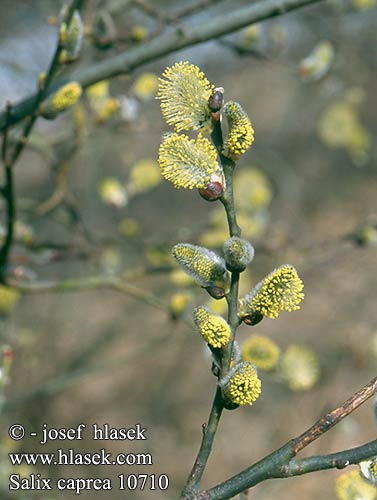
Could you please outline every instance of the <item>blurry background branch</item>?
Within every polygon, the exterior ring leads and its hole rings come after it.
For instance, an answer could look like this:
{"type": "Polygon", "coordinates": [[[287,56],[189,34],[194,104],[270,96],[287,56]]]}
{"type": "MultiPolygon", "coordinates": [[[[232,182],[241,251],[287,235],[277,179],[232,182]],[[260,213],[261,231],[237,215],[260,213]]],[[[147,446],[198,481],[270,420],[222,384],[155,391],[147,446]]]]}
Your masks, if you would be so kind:
{"type": "MultiPolygon", "coordinates": [[[[95,348],[90,353],[86,351],[80,354],[76,359],[71,362],[65,371],[50,379],[43,383],[38,387],[24,394],[15,395],[5,401],[2,410],[4,412],[10,412],[21,406],[37,400],[48,399],[60,393],[90,376],[111,372],[112,370],[121,369],[134,360],[138,360],[152,349],[162,345],[171,339],[172,333],[171,331],[163,335],[147,341],[139,347],[134,349],[123,357],[113,358],[103,361],[96,361],[93,365],[87,364],[93,356],[100,348],[109,343],[110,339],[109,332],[106,330],[101,342],[97,343],[93,342],[90,346],[95,348]],[[81,358],[85,358],[85,365],[81,358]]],[[[111,333],[114,336],[121,334],[119,328],[114,328],[111,333]]]]}
{"type": "MultiPolygon", "coordinates": [[[[28,115],[28,119],[25,123],[22,131],[12,151],[8,151],[7,133],[7,129],[11,123],[12,109],[11,104],[7,105],[7,109],[5,113],[5,128],[3,140],[2,155],[2,159],[5,171],[5,183],[2,189],[2,193],[5,200],[7,225],[6,233],[4,241],[0,249],[0,279],[4,281],[4,276],[6,272],[9,252],[13,241],[14,224],[16,215],[15,196],[13,182],[13,168],[26,145],[30,134],[39,115],[39,109],[40,105],[48,93],[50,85],[60,65],[59,60],[63,47],[63,41],[59,33],[57,45],[49,67],[46,73],[39,82],[39,89],[37,93],[33,98],[28,115]]],[[[63,21],[65,25],[69,25],[75,10],[79,9],[83,0],[73,0],[64,17],[63,21]]]]}
{"type": "MultiPolygon", "coordinates": [[[[180,49],[198,44],[231,33],[251,24],[284,14],[302,7],[317,3],[324,0],[264,0],[238,9],[229,13],[225,16],[221,13],[201,23],[181,25],[171,30],[167,30],[159,36],[136,47],[125,51],[111,58],[78,71],[70,76],[70,80],[76,80],[85,88],[99,81],[127,73],[151,61],[180,49]]],[[[33,95],[14,105],[8,120],[8,126],[14,125],[33,112],[36,96],[33,95]]],[[[0,131],[5,129],[7,122],[5,112],[0,115],[0,131]]],[[[54,91],[61,86],[63,82],[59,82],[51,87],[50,91],[54,91]]]]}
{"type": "Polygon", "coordinates": [[[148,304],[158,308],[164,311],[168,311],[168,307],[166,303],[151,293],[143,289],[137,287],[124,280],[126,279],[113,276],[99,275],[101,276],[92,276],[83,278],[73,279],[38,282],[22,283],[13,279],[8,279],[8,284],[23,293],[39,293],[68,292],[107,288],[115,290],[141,300],[148,304]]]}

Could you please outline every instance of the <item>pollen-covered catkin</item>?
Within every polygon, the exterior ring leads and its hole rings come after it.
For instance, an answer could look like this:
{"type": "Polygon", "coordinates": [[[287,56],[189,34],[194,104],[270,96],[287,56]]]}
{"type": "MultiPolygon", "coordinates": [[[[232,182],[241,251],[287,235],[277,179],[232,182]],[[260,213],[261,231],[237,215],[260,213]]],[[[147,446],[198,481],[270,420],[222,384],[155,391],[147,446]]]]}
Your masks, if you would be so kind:
{"type": "Polygon", "coordinates": [[[241,155],[245,153],[254,141],[254,131],[248,116],[239,103],[230,101],[224,105],[223,111],[228,120],[229,130],[228,136],[224,142],[223,153],[226,156],[232,159],[236,159],[241,155]]]}
{"type": "Polygon", "coordinates": [[[250,361],[259,369],[267,371],[273,370],[277,366],[280,355],[280,349],[278,345],[266,336],[260,335],[253,335],[243,344],[241,352],[243,361],[250,361]]]}
{"type": "Polygon", "coordinates": [[[216,151],[208,139],[199,134],[196,140],[190,139],[185,135],[173,134],[166,135],[160,146],[158,160],[162,176],[173,184],[177,189],[182,188],[186,188],[191,189],[196,188],[201,189],[206,187],[211,180],[212,175],[222,178],[222,170],[218,163],[216,151]]]}
{"type": "Polygon", "coordinates": [[[56,92],[48,97],[41,105],[40,110],[40,114],[45,118],[51,119],[56,117],[60,113],[64,111],[74,105],[78,100],[81,96],[82,92],[82,88],[80,84],[74,81],[75,82],[70,82],[64,85],[56,92]]]}
{"type": "Polygon", "coordinates": [[[337,478],[335,484],[335,491],[337,496],[339,500],[375,500],[377,493],[376,488],[370,484],[367,483],[359,474],[358,470],[355,469],[344,473],[337,478]]]}
{"type": "Polygon", "coordinates": [[[200,71],[198,67],[186,61],[177,63],[171,67],[166,68],[159,81],[158,92],[156,98],[161,99],[161,111],[166,120],[167,124],[174,126],[177,132],[185,130],[197,130],[203,128],[211,128],[211,111],[208,104],[208,101],[213,91],[214,87],[208,80],[203,72],[200,71]]]}
{"type": "Polygon", "coordinates": [[[248,294],[240,301],[239,317],[242,319],[246,318],[254,313],[258,313],[272,319],[276,319],[281,311],[293,311],[300,308],[299,304],[304,298],[303,290],[304,286],[294,267],[290,265],[282,265],[271,273],[265,278],[248,294]]]}
{"type": "Polygon", "coordinates": [[[231,335],[231,330],[229,325],[224,318],[218,315],[211,313],[207,307],[203,306],[199,306],[194,310],[193,317],[195,325],[198,331],[210,346],[216,348],[221,348],[229,342],[231,335]]]}
{"type": "Polygon", "coordinates": [[[260,395],[261,391],[261,382],[258,376],[255,366],[249,362],[241,362],[231,371],[229,379],[224,384],[223,392],[225,397],[233,403],[240,405],[252,405],[260,395]]]}
{"type": "Polygon", "coordinates": [[[281,358],[279,369],[279,374],[291,390],[296,391],[302,391],[311,389],[317,382],[320,376],[320,367],[317,355],[313,350],[301,345],[291,344],[284,353],[281,358]]]}

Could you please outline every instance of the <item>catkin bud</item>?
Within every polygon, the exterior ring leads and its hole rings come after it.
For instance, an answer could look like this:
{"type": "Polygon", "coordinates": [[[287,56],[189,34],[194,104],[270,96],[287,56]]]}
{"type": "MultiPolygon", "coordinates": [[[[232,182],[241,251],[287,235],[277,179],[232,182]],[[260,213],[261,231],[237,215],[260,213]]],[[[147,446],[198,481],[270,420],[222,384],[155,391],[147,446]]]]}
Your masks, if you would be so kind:
{"type": "Polygon", "coordinates": [[[303,391],[311,389],[317,382],[320,376],[320,366],[316,353],[303,345],[291,344],[282,356],[279,367],[279,374],[291,390],[296,391],[303,391]]]}
{"type": "Polygon", "coordinates": [[[359,463],[361,473],[372,485],[377,486],[377,456],[370,460],[364,461],[359,463]]]}
{"type": "Polygon", "coordinates": [[[82,92],[82,86],[77,82],[69,82],[60,88],[55,93],[50,95],[42,104],[40,108],[40,114],[45,118],[49,119],[53,119],[60,113],[64,111],[74,105],[78,100],[81,96],[82,92]]]}
{"type": "Polygon", "coordinates": [[[231,237],[224,243],[223,251],[227,267],[231,271],[238,271],[242,272],[251,262],[253,260],[255,252],[253,246],[247,241],[238,237],[231,237]]]}
{"type": "Polygon", "coordinates": [[[264,316],[258,311],[255,311],[251,312],[245,316],[242,317],[242,319],[245,324],[250,326],[254,326],[258,324],[262,321],[264,316]]]}
{"type": "Polygon", "coordinates": [[[174,246],[172,250],[172,255],[183,267],[188,274],[192,276],[197,283],[208,291],[212,297],[218,299],[224,297],[228,291],[230,278],[225,266],[225,261],[215,253],[203,247],[181,243],[174,246]]]}
{"type": "Polygon", "coordinates": [[[376,491],[374,486],[370,484],[361,477],[358,470],[356,469],[343,473],[342,475],[338,476],[335,482],[335,491],[336,495],[339,500],[354,500],[358,499],[369,500],[374,500],[375,498],[376,491]]]}
{"type": "Polygon", "coordinates": [[[220,111],[222,107],[224,99],[224,88],[220,87],[216,87],[213,91],[208,101],[208,105],[210,109],[213,113],[220,111]]]}
{"type": "Polygon", "coordinates": [[[225,191],[225,180],[222,171],[220,176],[219,173],[215,173],[211,174],[210,181],[204,188],[198,189],[200,196],[204,199],[208,201],[215,201],[221,198],[225,191]]]}
{"type": "MultiPolygon", "coordinates": [[[[62,38],[62,42],[64,47],[60,55],[59,62],[62,64],[76,60],[78,56],[81,49],[83,38],[84,31],[84,27],[80,13],[78,10],[75,10],[73,14],[68,28],[63,22],[60,35],[62,38]]],[[[67,10],[65,5],[61,12],[60,17],[64,18],[67,10]]]]}

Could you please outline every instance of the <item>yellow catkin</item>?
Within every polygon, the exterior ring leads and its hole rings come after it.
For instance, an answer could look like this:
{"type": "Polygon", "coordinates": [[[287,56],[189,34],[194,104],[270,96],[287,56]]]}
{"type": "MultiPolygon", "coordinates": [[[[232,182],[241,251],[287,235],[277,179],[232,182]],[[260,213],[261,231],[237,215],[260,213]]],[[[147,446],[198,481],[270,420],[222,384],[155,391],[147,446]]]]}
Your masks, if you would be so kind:
{"type": "Polygon", "coordinates": [[[326,40],[322,40],[316,45],[311,53],[301,61],[299,68],[301,76],[306,80],[314,81],[318,80],[327,74],[333,62],[335,54],[334,48],[330,42],[326,40]]]}
{"type": "Polygon", "coordinates": [[[229,342],[231,335],[231,329],[227,322],[220,316],[213,314],[206,306],[200,306],[194,310],[193,316],[196,327],[198,331],[209,345],[215,348],[221,348],[229,342]]]}
{"type": "Polygon", "coordinates": [[[10,313],[17,304],[20,298],[20,292],[14,289],[1,285],[0,286],[0,314],[6,314],[10,313]]]}
{"type": "Polygon", "coordinates": [[[353,5],[356,9],[361,11],[370,9],[376,6],[377,5],[377,1],[375,0],[352,0],[352,3],[353,5]]]}
{"type": "Polygon", "coordinates": [[[224,107],[224,113],[228,120],[229,128],[229,132],[228,136],[224,142],[224,147],[223,151],[226,156],[233,157],[237,157],[240,155],[245,153],[254,141],[254,130],[247,115],[238,102],[228,101],[224,107]]]}
{"type": "Polygon", "coordinates": [[[260,335],[253,335],[243,344],[241,352],[243,360],[252,362],[258,369],[269,371],[276,367],[280,356],[280,349],[278,345],[267,337],[260,335]]]}
{"type": "Polygon", "coordinates": [[[158,93],[156,97],[161,100],[161,111],[168,124],[174,126],[177,131],[190,130],[195,130],[205,127],[210,127],[211,121],[211,114],[208,105],[208,100],[214,88],[214,87],[207,79],[204,73],[196,66],[186,61],[177,63],[171,67],[166,68],[159,81],[158,93]]]}
{"type": "Polygon", "coordinates": [[[187,292],[178,292],[173,294],[170,298],[169,304],[170,312],[174,318],[180,317],[185,311],[188,305],[192,299],[192,295],[187,292]]]}
{"type": "Polygon", "coordinates": [[[280,367],[279,368],[280,374],[291,390],[298,391],[311,389],[318,381],[320,374],[320,368],[318,358],[315,352],[304,346],[292,344],[286,350],[281,359],[280,367]]]}
{"type": "Polygon", "coordinates": [[[228,274],[225,267],[225,263],[223,259],[215,253],[205,248],[194,245],[181,243],[174,246],[172,250],[173,257],[182,265],[186,272],[192,276],[201,286],[206,287],[224,283],[228,274]]]}
{"type": "Polygon", "coordinates": [[[361,122],[356,105],[352,102],[352,98],[348,98],[331,103],[323,112],[319,120],[318,127],[318,132],[321,139],[329,148],[343,148],[347,150],[356,164],[362,164],[368,159],[373,142],[372,137],[370,133],[361,122]]]}
{"type": "Polygon", "coordinates": [[[344,473],[337,478],[335,484],[335,491],[337,496],[339,500],[374,500],[377,495],[377,489],[362,478],[359,473],[355,468],[354,470],[344,473]]]}
{"type": "Polygon", "coordinates": [[[360,469],[360,471],[364,478],[367,480],[376,487],[377,487],[377,456],[373,458],[373,459],[365,461],[359,463],[360,469]]]}
{"type": "Polygon", "coordinates": [[[82,90],[81,85],[77,82],[69,82],[63,86],[55,93],[49,96],[42,104],[40,110],[41,115],[46,118],[53,118],[60,113],[73,106],[78,100],[82,94],[82,90]]]}
{"type": "Polygon", "coordinates": [[[212,173],[222,176],[222,171],[218,163],[216,151],[208,139],[199,134],[196,140],[190,139],[185,135],[181,135],[174,133],[165,137],[159,149],[158,161],[161,171],[162,176],[173,184],[177,188],[186,188],[190,189],[197,188],[205,188],[210,181],[212,173]]]}
{"type": "Polygon", "coordinates": [[[252,363],[246,362],[242,362],[235,368],[229,380],[225,385],[224,389],[224,393],[231,402],[240,405],[252,405],[260,395],[261,391],[261,383],[256,370],[252,363]]]}
{"type": "Polygon", "coordinates": [[[134,25],[131,29],[131,38],[135,41],[139,42],[144,40],[148,36],[148,32],[147,28],[141,25],[134,25]]]}
{"type": "Polygon", "coordinates": [[[136,193],[140,193],[145,192],[156,187],[160,183],[161,179],[160,173],[158,165],[156,161],[152,159],[146,158],[147,159],[142,159],[135,163],[131,168],[129,177],[130,185],[131,190],[136,193]]]}
{"type": "Polygon", "coordinates": [[[266,175],[260,169],[254,168],[244,168],[235,173],[234,186],[235,197],[238,201],[238,205],[241,210],[250,211],[256,212],[255,211],[267,208],[272,200],[273,192],[269,181],[266,175]]]}
{"type": "Polygon", "coordinates": [[[264,316],[274,319],[278,317],[279,313],[284,310],[290,312],[300,308],[299,304],[304,298],[303,290],[304,286],[294,267],[290,265],[284,265],[276,269],[265,278],[247,295],[240,301],[240,317],[243,318],[253,313],[257,312],[264,316]]]}
{"type": "Polygon", "coordinates": [[[154,97],[156,93],[158,85],[158,80],[157,76],[153,73],[143,73],[136,79],[132,87],[133,91],[137,97],[144,101],[146,101],[154,97]]]}
{"type": "Polygon", "coordinates": [[[102,200],[106,203],[114,206],[119,208],[125,206],[128,200],[126,191],[124,187],[121,182],[114,178],[105,178],[99,183],[98,191],[100,195],[102,200]]]}

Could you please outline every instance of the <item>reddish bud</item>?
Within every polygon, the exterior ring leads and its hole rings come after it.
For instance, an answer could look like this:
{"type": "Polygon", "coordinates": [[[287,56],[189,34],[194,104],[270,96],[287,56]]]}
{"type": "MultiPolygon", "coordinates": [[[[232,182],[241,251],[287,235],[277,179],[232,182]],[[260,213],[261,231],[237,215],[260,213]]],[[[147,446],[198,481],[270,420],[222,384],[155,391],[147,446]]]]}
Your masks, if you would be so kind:
{"type": "Polygon", "coordinates": [[[218,286],[212,285],[214,286],[204,287],[211,296],[212,297],[217,300],[224,298],[226,294],[224,289],[218,286]]]}
{"type": "Polygon", "coordinates": [[[253,326],[257,324],[262,321],[263,317],[263,316],[260,312],[256,311],[251,314],[242,318],[242,321],[246,324],[250,326],[253,326]]]}
{"type": "Polygon", "coordinates": [[[224,185],[219,182],[215,181],[213,182],[209,182],[209,184],[204,188],[198,190],[201,197],[208,201],[215,201],[222,197],[224,193],[224,185]]]}
{"type": "Polygon", "coordinates": [[[224,99],[224,89],[221,87],[217,87],[219,88],[215,88],[213,92],[208,101],[208,105],[211,111],[214,112],[218,112],[222,107],[224,99]]]}
{"type": "Polygon", "coordinates": [[[11,361],[13,358],[13,348],[8,345],[4,345],[2,349],[3,360],[11,361]]]}

